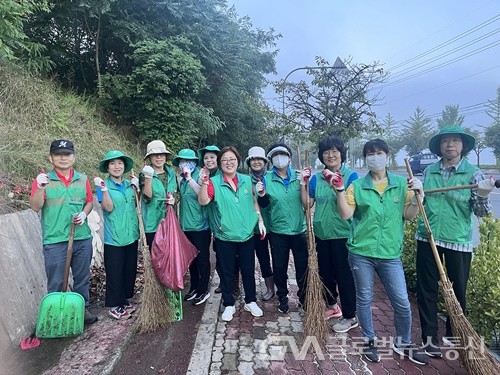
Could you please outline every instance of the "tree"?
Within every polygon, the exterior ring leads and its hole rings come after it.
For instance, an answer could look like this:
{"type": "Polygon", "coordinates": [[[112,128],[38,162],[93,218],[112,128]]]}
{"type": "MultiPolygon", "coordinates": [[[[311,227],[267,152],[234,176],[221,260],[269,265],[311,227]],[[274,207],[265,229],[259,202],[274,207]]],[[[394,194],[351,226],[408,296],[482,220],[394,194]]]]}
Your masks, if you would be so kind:
{"type": "Polygon", "coordinates": [[[403,145],[410,156],[418,153],[427,148],[428,148],[428,144],[433,132],[433,128],[431,124],[431,120],[425,116],[425,111],[418,107],[417,107],[413,115],[409,120],[405,120],[401,131],[400,132],[400,138],[403,145]]]}
{"type": "Polygon", "coordinates": [[[316,57],[317,68],[307,70],[307,74],[312,77],[311,83],[304,82],[292,83],[282,81],[275,83],[276,92],[283,95],[289,112],[284,122],[290,122],[301,131],[310,132],[311,140],[315,141],[328,135],[338,135],[345,139],[354,137],[366,130],[377,130],[376,115],[372,107],[378,100],[378,92],[369,91],[374,85],[384,82],[386,75],[377,62],[370,65],[352,63],[352,59],[347,59],[343,68],[341,61],[337,60],[335,64],[337,68],[331,69],[331,64],[326,60],[320,57],[316,57]]]}
{"type": "Polygon", "coordinates": [[[477,166],[480,167],[480,154],[483,150],[487,148],[488,146],[486,145],[485,138],[479,131],[473,130],[470,128],[465,128],[464,130],[468,133],[472,135],[475,139],[476,140],[474,148],[471,150],[476,154],[477,162],[477,166]]]}
{"type": "Polygon", "coordinates": [[[456,125],[462,126],[465,119],[464,115],[459,115],[459,105],[446,105],[444,110],[442,112],[441,118],[437,119],[438,128],[440,129],[445,126],[456,125]]]}
{"type": "Polygon", "coordinates": [[[500,86],[497,90],[497,97],[493,100],[488,100],[488,103],[486,105],[486,113],[492,120],[491,125],[486,129],[485,134],[485,143],[487,146],[492,148],[498,164],[500,160],[500,86]]]}
{"type": "Polygon", "coordinates": [[[404,146],[401,141],[400,137],[398,136],[398,132],[396,127],[397,123],[390,113],[387,114],[383,121],[382,128],[381,137],[385,140],[389,147],[391,162],[391,167],[397,167],[396,157],[398,153],[404,146]]]}

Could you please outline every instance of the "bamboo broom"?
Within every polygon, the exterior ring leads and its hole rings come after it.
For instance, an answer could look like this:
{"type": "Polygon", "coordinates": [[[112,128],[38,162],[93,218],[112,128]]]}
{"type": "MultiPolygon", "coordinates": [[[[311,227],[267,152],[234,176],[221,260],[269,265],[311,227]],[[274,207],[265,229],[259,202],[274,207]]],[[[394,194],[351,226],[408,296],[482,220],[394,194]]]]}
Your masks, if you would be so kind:
{"type": "MultiPolygon", "coordinates": [[[[167,299],[165,291],[163,287],[160,283],[154,271],[149,248],[147,244],[144,227],[139,193],[136,190],[136,208],[139,221],[139,226],[141,241],[142,242],[141,249],[144,265],[144,287],[142,295],[142,302],[137,323],[137,328],[140,333],[147,332],[153,332],[168,325],[171,320],[171,312],[170,305],[167,299]]],[[[133,170],[130,174],[134,175],[133,170]]]]}
{"type": "MultiPolygon", "coordinates": [[[[489,351],[485,346],[484,341],[475,331],[471,324],[465,316],[453,290],[452,285],[444,270],[422,202],[418,197],[416,200],[425,226],[428,234],[429,241],[436,263],[440,276],[439,284],[442,290],[446,309],[450,319],[452,329],[454,336],[459,338],[460,342],[456,349],[459,353],[460,358],[469,375],[473,375],[494,374],[499,373],[499,367],[489,351]]],[[[409,159],[404,159],[409,177],[413,179],[413,174],[409,163],[409,159]]],[[[414,191],[417,196],[419,191],[414,191]]]]}
{"type": "MultiPolygon", "coordinates": [[[[324,285],[320,277],[318,267],[318,260],[312,226],[308,180],[305,185],[306,193],[306,213],[307,235],[308,259],[308,264],[306,288],[305,305],[304,337],[313,336],[317,339],[319,343],[324,345],[326,342],[326,338],[329,328],[324,316],[325,306],[325,300],[324,296],[325,292],[324,285]]],[[[309,163],[308,153],[306,149],[305,154],[305,163],[307,167],[309,163]]]]}

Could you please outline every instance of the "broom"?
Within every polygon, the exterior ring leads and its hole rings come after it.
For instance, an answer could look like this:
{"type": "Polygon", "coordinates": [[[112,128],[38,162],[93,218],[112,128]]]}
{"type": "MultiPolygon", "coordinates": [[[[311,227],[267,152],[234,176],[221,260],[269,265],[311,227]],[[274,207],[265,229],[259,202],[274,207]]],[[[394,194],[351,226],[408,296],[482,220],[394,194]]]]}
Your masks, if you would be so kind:
{"type": "MultiPolygon", "coordinates": [[[[152,332],[168,325],[171,320],[171,315],[170,306],[165,293],[164,289],[159,282],[153,268],[150,251],[147,242],[145,234],[139,193],[136,190],[136,208],[139,221],[140,236],[142,244],[141,249],[144,265],[144,287],[142,297],[142,302],[137,324],[137,328],[140,333],[145,332],[152,332]]],[[[133,170],[131,173],[133,177],[133,170]]]]}
{"type": "MultiPolygon", "coordinates": [[[[496,362],[489,351],[484,346],[484,341],[475,331],[471,324],[465,316],[453,290],[452,285],[444,270],[422,202],[417,198],[416,200],[427,232],[429,241],[436,263],[440,276],[439,284],[441,288],[447,312],[449,316],[452,329],[454,336],[460,338],[460,344],[456,348],[459,353],[460,358],[469,375],[490,374],[494,374],[500,372],[496,362]]],[[[404,159],[409,177],[413,179],[413,174],[409,163],[409,159],[404,159]]],[[[414,191],[417,196],[419,191],[414,191]]]]}
{"type": "MultiPolygon", "coordinates": [[[[320,344],[325,344],[327,335],[329,328],[324,316],[325,304],[324,293],[325,295],[324,286],[319,274],[317,254],[315,246],[315,241],[312,226],[310,203],[308,182],[307,181],[305,186],[306,192],[306,213],[307,235],[308,259],[308,264],[305,303],[305,310],[304,333],[305,337],[314,335],[320,344]]],[[[305,164],[308,165],[308,153],[306,149],[305,154],[305,164]]]]}

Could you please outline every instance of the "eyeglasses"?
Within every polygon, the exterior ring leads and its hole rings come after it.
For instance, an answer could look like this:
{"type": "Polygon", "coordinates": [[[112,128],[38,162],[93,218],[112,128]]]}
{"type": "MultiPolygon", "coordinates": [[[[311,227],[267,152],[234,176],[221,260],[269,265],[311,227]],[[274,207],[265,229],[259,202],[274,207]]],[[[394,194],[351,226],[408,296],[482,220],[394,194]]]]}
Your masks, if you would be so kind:
{"type": "Polygon", "coordinates": [[[223,163],[227,164],[231,163],[229,164],[234,164],[237,160],[237,158],[232,158],[228,159],[221,159],[220,162],[223,163]]]}

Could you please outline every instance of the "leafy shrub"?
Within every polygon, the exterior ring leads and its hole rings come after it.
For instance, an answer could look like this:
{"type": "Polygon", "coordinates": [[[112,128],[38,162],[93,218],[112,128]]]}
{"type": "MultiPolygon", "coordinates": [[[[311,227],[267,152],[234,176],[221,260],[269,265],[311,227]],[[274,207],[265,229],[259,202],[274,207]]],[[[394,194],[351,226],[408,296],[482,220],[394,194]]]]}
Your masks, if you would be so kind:
{"type": "Polygon", "coordinates": [[[474,248],[474,254],[472,262],[467,292],[468,319],[480,335],[484,337],[485,341],[489,344],[498,344],[500,340],[500,219],[495,219],[490,215],[482,220],[479,226],[480,236],[480,244],[474,248]]]}
{"type": "Polygon", "coordinates": [[[403,250],[401,258],[407,286],[407,289],[412,292],[416,292],[416,251],[417,247],[416,244],[415,235],[417,227],[418,220],[414,219],[413,221],[406,221],[404,227],[404,231],[403,250]]]}

